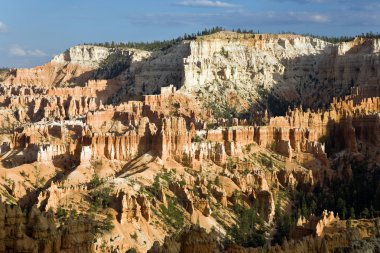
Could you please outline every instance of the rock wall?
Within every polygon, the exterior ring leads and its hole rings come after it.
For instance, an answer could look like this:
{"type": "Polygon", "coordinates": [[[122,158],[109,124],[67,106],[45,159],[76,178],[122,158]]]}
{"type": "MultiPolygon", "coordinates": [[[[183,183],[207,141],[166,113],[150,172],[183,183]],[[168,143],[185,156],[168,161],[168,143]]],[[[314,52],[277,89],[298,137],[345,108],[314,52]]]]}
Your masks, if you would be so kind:
{"type": "Polygon", "coordinates": [[[190,55],[185,60],[184,82],[182,89],[187,92],[197,92],[202,100],[209,104],[216,103],[220,106],[227,102],[230,106],[246,110],[254,102],[268,103],[272,113],[279,113],[284,112],[280,105],[285,105],[284,101],[295,103],[300,103],[305,106],[314,108],[318,106],[328,104],[334,96],[338,97],[350,93],[350,87],[355,86],[378,85],[380,76],[379,67],[380,62],[379,53],[379,40],[359,39],[352,42],[337,44],[332,44],[316,39],[294,35],[244,35],[228,32],[223,32],[208,36],[202,37],[190,43],[190,55]],[[269,100],[263,101],[262,95],[267,91],[271,91],[269,100]]]}
{"type": "Polygon", "coordinates": [[[301,104],[308,107],[316,108],[329,103],[333,97],[339,97],[349,94],[352,87],[359,86],[369,91],[380,82],[379,63],[379,39],[356,39],[351,42],[332,44],[314,38],[295,35],[239,34],[231,32],[222,32],[216,34],[200,37],[192,41],[184,41],[163,51],[150,52],[127,48],[109,48],[84,45],[76,46],[57,56],[47,65],[30,69],[15,70],[4,83],[11,85],[32,86],[36,84],[43,87],[50,87],[65,84],[83,85],[92,77],[110,76],[120,82],[119,90],[113,92],[115,101],[141,97],[141,95],[159,93],[161,87],[171,84],[188,94],[197,93],[201,102],[206,105],[216,105],[220,107],[234,107],[239,110],[248,109],[253,105],[262,108],[266,103],[273,114],[284,113],[285,104],[301,104]],[[121,66],[113,57],[124,58],[121,66]]]}

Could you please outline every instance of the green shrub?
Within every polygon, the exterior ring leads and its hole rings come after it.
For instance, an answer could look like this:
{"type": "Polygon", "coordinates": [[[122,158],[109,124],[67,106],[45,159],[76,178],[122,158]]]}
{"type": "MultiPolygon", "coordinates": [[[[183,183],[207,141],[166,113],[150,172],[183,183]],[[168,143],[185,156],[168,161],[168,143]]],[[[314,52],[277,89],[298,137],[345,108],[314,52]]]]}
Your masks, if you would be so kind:
{"type": "Polygon", "coordinates": [[[192,142],[196,142],[197,143],[202,142],[203,138],[201,136],[197,135],[195,135],[195,136],[192,140],[192,142]]]}
{"type": "Polygon", "coordinates": [[[95,190],[90,193],[91,200],[91,204],[90,211],[96,212],[97,211],[100,209],[103,209],[108,207],[111,202],[111,197],[112,189],[109,187],[105,187],[100,189],[95,190]]]}
{"type": "Polygon", "coordinates": [[[67,214],[68,214],[67,210],[66,210],[60,206],[57,208],[56,214],[59,220],[61,218],[66,218],[67,214]]]}
{"type": "Polygon", "coordinates": [[[90,182],[89,183],[89,187],[92,189],[96,188],[103,184],[104,183],[103,179],[102,179],[96,174],[94,174],[90,182]]]}

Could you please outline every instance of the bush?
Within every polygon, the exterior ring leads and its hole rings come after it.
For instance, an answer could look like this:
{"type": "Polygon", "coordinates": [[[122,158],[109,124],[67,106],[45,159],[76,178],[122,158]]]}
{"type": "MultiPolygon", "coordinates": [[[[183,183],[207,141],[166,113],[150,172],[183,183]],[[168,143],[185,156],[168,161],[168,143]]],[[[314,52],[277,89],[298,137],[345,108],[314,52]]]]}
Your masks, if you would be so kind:
{"type": "Polygon", "coordinates": [[[151,190],[155,197],[158,197],[159,195],[160,190],[161,186],[160,181],[160,174],[157,174],[154,179],[154,181],[152,185],[151,190]]]}
{"type": "Polygon", "coordinates": [[[67,214],[68,214],[67,210],[63,209],[60,205],[57,209],[56,214],[59,220],[61,218],[66,218],[67,214]]]}
{"type": "Polygon", "coordinates": [[[267,168],[271,168],[269,169],[273,168],[274,163],[273,162],[273,158],[263,154],[261,158],[260,159],[260,163],[267,168]]]}
{"type": "Polygon", "coordinates": [[[91,201],[91,206],[90,211],[96,212],[97,211],[100,209],[103,209],[108,207],[111,202],[111,195],[112,189],[109,187],[105,187],[98,190],[96,190],[90,193],[91,201]]]}
{"type": "Polygon", "coordinates": [[[361,218],[369,218],[370,216],[370,214],[368,208],[364,208],[360,215],[361,218]]]}
{"type": "Polygon", "coordinates": [[[91,189],[99,187],[100,185],[104,183],[104,181],[96,174],[94,174],[90,182],[89,181],[89,185],[91,189]]]}
{"type": "Polygon", "coordinates": [[[130,234],[131,239],[135,240],[136,242],[138,238],[138,236],[136,232],[135,232],[132,234],[130,234]]]}
{"type": "Polygon", "coordinates": [[[113,217],[111,213],[107,213],[107,216],[103,224],[103,230],[106,231],[111,231],[114,227],[113,221],[113,217]]]}
{"type": "Polygon", "coordinates": [[[197,142],[198,143],[203,141],[201,140],[203,140],[201,136],[197,135],[192,139],[192,142],[197,142]]]}

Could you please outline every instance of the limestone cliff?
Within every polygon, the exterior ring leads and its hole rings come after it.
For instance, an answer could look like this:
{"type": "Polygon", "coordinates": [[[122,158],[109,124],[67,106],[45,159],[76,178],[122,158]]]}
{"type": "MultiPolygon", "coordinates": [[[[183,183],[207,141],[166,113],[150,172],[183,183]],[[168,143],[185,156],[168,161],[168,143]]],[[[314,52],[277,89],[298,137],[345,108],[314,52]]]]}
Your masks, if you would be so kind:
{"type": "Polygon", "coordinates": [[[333,96],[341,96],[348,93],[353,85],[359,85],[378,84],[380,75],[379,70],[379,40],[359,40],[347,43],[333,44],[312,38],[294,35],[241,35],[234,33],[225,32],[199,38],[190,43],[190,56],[185,59],[185,67],[183,89],[188,92],[197,92],[205,102],[211,104],[215,101],[220,105],[228,104],[230,106],[249,108],[254,102],[264,103],[275,113],[283,113],[284,108],[279,108],[278,102],[284,105],[289,104],[300,103],[308,107],[314,107],[329,103],[333,96]]]}

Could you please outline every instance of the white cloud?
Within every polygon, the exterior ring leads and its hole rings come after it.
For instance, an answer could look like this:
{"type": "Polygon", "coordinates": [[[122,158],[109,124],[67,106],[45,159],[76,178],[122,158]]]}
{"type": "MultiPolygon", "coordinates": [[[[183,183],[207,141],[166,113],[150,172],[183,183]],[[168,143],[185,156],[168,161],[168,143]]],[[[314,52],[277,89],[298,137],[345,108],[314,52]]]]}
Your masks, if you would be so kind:
{"type": "Polygon", "coordinates": [[[14,45],[9,49],[9,53],[14,56],[25,57],[43,57],[48,55],[39,49],[29,50],[24,49],[18,45],[14,45]]]}
{"type": "Polygon", "coordinates": [[[0,21],[0,33],[7,32],[7,27],[4,23],[0,21]]]}
{"type": "Polygon", "coordinates": [[[326,23],[330,21],[330,18],[328,16],[316,14],[315,15],[311,15],[310,18],[313,21],[317,23],[326,23]]]}
{"type": "Polygon", "coordinates": [[[178,4],[183,6],[200,7],[215,7],[222,8],[233,7],[237,7],[237,5],[232,4],[225,2],[220,1],[202,0],[187,0],[183,1],[178,3],[178,4]]]}
{"type": "Polygon", "coordinates": [[[358,0],[275,0],[273,1],[282,2],[295,2],[299,3],[304,4],[310,3],[315,4],[334,3],[332,2],[339,3],[345,3],[354,2],[354,3],[358,0]]]}
{"type": "Polygon", "coordinates": [[[290,12],[284,15],[283,18],[285,20],[291,20],[300,22],[311,23],[327,23],[331,21],[331,19],[329,16],[317,13],[303,12],[290,12]]]}

